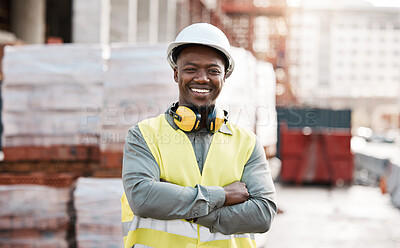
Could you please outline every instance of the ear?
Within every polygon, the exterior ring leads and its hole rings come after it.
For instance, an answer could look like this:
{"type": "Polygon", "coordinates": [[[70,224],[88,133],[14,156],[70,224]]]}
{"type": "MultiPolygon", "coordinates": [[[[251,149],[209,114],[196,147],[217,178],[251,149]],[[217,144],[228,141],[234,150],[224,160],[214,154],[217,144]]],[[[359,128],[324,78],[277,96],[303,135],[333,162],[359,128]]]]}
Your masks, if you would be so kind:
{"type": "Polygon", "coordinates": [[[176,66],[173,70],[174,70],[174,79],[177,84],[178,82],[178,71],[176,66]]]}

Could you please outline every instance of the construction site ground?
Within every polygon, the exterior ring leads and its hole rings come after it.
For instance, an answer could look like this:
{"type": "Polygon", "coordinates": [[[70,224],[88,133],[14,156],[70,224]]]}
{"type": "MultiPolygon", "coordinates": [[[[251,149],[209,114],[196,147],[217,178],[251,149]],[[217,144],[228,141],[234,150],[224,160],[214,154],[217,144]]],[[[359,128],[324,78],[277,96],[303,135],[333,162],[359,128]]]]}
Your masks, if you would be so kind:
{"type": "Polygon", "coordinates": [[[277,215],[269,232],[265,234],[257,234],[256,239],[259,248],[269,247],[280,248],[353,248],[359,247],[368,248],[382,247],[387,248],[400,248],[400,210],[391,205],[390,195],[381,193],[380,188],[355,185],[340,187],[315,186],[301,186],[285,185],[276,183],[278,205],[282,213],[277,215]]]}

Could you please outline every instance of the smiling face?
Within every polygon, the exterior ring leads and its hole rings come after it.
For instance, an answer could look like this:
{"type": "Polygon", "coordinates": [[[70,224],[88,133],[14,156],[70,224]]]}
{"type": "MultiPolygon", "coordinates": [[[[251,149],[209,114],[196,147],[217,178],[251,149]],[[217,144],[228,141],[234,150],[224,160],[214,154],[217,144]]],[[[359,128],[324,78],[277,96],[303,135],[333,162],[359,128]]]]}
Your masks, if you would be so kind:
{"type": "Polygon", "coordinates": [[[198,45],[195,45],[184,48],[177,58],[177,68],[174,69],[174,80],[178,83],[179,91],[179,105],[194,106],[201,110],[215,104],[216,100],[220,93],[225,79],[225,72],[224,59],[218,51],[209,47],[198,45]]]}

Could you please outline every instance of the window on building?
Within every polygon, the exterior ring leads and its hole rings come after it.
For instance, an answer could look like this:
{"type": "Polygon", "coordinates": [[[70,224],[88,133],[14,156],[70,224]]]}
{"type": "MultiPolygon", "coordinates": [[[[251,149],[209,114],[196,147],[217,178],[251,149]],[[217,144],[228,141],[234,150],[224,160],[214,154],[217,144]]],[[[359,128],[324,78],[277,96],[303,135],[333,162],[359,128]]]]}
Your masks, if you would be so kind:
{"type": "Polygon", "coordinates": [[[72,0],[46,0],[46,39],[47,41],[52,38],[55,38],[62,42],[68,43],[71,42],[72,12],[72,0]]]}
{"type": "Polygon", "coordinates": [[[3,0],[5,1],[0,1],[0,30],[10,31],[10,0],[3,0]]]}

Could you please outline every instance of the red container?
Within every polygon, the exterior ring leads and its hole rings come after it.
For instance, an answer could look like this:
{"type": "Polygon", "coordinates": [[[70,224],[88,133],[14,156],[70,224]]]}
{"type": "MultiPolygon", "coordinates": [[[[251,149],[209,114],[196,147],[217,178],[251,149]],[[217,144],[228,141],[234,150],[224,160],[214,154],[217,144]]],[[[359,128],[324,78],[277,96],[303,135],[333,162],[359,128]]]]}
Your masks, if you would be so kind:
{"type": "Polygon", "coordinates": [[[323,183],[340,184],[353,181],[353,157],[350,148],[351,135],[349,131],[345,131],[339,130],[335,131],[329,130],[306,130],[306,133],[299,129],[290,129],[283,127],[280,133],[280,151],[282,163],[281,180],[285,182],[293,182],[298,184],[305,183],[323,183]]]}

